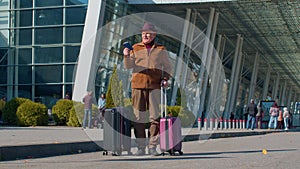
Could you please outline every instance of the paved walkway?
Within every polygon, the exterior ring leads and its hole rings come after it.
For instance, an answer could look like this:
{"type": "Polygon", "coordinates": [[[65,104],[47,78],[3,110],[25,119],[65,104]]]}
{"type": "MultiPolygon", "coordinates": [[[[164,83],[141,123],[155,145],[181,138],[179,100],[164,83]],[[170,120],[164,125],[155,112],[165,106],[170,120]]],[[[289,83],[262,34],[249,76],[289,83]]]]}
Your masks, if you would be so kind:
{"type": "MultiPolygon", "coordinates": [[[[102,129],[88,129],[82,130],[81,128],[67,127],[0,127],[0,161],[7,160],[12,160],[28,158],[35,158],[52,156],[87,152],[102,151],[103,149],[101,148],[103,137],[102,135],[103,131],[102,129]]],[[[254,131],[243,129],[219,130],[198,130],[198,128],[183,128],[182,133],[184,137],[184,141],[189,141],[210,139],[230,137],[236,137],[254,135],[265,134],[272,132],[281,132],[281,130],[252,130],[254,131]]],[[[133,134],[132,135],[132,139],[134,139],[133,134]]]]}

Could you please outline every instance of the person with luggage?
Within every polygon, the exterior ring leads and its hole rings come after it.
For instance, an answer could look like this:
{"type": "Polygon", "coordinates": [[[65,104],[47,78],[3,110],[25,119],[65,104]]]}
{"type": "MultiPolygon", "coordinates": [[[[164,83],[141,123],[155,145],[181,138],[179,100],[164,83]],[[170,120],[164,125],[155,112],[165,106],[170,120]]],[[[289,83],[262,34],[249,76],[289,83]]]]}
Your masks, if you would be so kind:
{"type": "Polygon", "coordinates": [[[161,85],[166,86],[169,84],[167,82],[170,77],[171,69],[168,53],[165,47],[155,42],[156,35],[157,31],[154,25],[146,22],[141,30],[142,41],[133,45],[132,47],[125,47],[123,51],[124,57],[124,67],[127,69],[132,69],[132,77],[131,81],[132,91],[132,104],[135,116],[134,123],[134,131],[138,150],[135,155],[145,155],[146,142],[145,123],[148,123],[148,118],[150,123],[150,135],[148,149],[149,147],[149,154],[153,155],[157,155],[158,153],[156,149],[159,137],[159,117],[160,91],[161,85]],[[147,109],[149,112],[149,118],[147,115],[147,109]]]}
{"type": "Polygon", "coordinates": [[[104,93],[99,97],[98,104],[99,115],[100,119],[99,117],[100,128],[104,129],[103,128],[104,116],[106,105],[106,95],[104,93]]]}

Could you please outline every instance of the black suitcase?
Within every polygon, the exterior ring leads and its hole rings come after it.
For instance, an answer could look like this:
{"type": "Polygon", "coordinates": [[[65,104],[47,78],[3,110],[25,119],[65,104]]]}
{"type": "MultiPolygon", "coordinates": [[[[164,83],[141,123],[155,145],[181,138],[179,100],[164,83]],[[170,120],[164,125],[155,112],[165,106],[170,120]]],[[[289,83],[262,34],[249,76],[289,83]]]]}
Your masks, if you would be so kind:
{"type": "Polygon", "coordinates": [[[125,113],[125,112],[124,108],[119,107],[121,108],[116,108],[106,109],[105,112],[104,116],[103,141],[103,147],[105,150],[102,155],[108,155],[108,151],[111,151],[113,156],[117,156],[122,155],[122,151],[127,151],[128,155],[131,155],[131,124],[129,119],[124,117],[125,113]]]}

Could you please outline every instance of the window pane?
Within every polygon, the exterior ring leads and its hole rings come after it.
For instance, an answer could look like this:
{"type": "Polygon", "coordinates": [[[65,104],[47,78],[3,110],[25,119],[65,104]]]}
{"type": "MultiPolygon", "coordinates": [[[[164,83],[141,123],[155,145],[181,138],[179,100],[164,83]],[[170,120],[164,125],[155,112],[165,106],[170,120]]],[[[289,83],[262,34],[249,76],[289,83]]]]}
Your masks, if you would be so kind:
{"type": "Polygon", "coordinates": [[[1,37],[2,35],[0,42],[0,47],[8,47],[9,45],[8,46],[9,42],[8,44],[9,38],[9,33],[8,29],[6,30],[1,30],[0,33],[1,37]]]}
{"type": "Polygon", "coordinates": [[[80,46],[66,46],[66,62],[76,62],[79,54],[80,48],[80,46]]]}
{"type": "Polygon", "coordinates": [[[16,15],[19,19],[17,20],[15,24],[20,27],[31,26],[32,26],[32,10],[26,10],[22,11],[16,11],[16,15]]]}
{"type": "Polygon", "coordinates": [[[64,85],[66,86],[66,94],[68,92],[70,95],[72,99],[72,90],[73,92],[72,84],[68,85],[64,85]]]}
{"type": "Polygon", "coordinates": [[[38,25],[61,25],[63,22],[63,11],[60,7],[59,9],[48,9],[36,10],[35,19],[35,24],[38,25]]]}
{"type": "Polygon", "coordinates": [[[66,24],[83,24],[85,21],[86,11],[87,11],[86,7],[78,7],[74,8],[66,8],[66,24]]]}
{"type": "Polygon", "coordinates": [[[62,66],[60,65],[50,65],[48,66],[36,66],[35,71],[35,75],[36,83],[58,83],[62,82],[62,66]]]}
{"type": "Polygon", "coordinates": [[[74,5],[87,4],[88,2],[88,0],[66,0],[66,5],[74,5]]]}
{"type": "Polygon", "coordinates": [[[7,72],[8,66],[7,68],[8,64],[8,50],[6,49],[0,49],[0,59],[1,57],[0,64],[0,84],[5,84],[6,86],[7,82],[7,72]]]}
{"type": "Polygon", "coordinates": [[[18,63],[21,64],[31,64],[32,62],[32,50],[31,48],[27,48],[25,49],[17,49],[18,51],[18,63]]]}
{"type": "Polygon", "coordinates": [[[9,27],[8,24],[9,23],[8,20],[9,22],[8,15],[10,13],[6,12],[0,12],[1,20],[0,24],[0,28],[8,28],[9,27]]]}
{"type": "Polygon", "coordinates": [[[31,45],[32,43],[32,30],[30,29],[18,29],[20,30],[16,30],[16,31],[19,36],[16,36],[16,45],[31,45]]]}
{"type": "Polygon", "coordinates": [[[66,65],[66,82],[73,82],[74,80],[73,81],[74,69],[75,65],[66,65]]]}
{"type": "Polygon", "coordinates": [[[62,92],[62,85],[36,85],[35,88],[35,94],[36,98],[40,98],[43,104],[44,104],[48,107],[46,108],[52,108],[53,105],[61,98],[62,92]]]}
{"type": "Polygon", "coordinates": [[[19,84],[32,84],[32,67],[30,66],[19,66],[18,69],[18,80],[19,84]]]}
{"type": "Polygon", "coordinates": [[[0,70],[1,74],[0,79],[0,84],[7,84],[7,72],[6,74],[7,70],[7,66],[0,65],[0,70]]]}
{"type": "Polygon", "coordinates": [[[37,7],[41,7],[56,6],[62,6],[63,4],[63,0],[35,0],[35,6],[37,7]]]}
{"type": "Polygon", "coordinates": [[[32,0],[16,0],[15,4],[15,8],[32,8],[32,3],[33,5],[32,0]]]}
{"type": "Polygon", "coordinates": [[[1,86],[0,89],[0,96],[2,99],[2,96],[6,96],[7,91],[7,87],[5,86],[1,86]]]}
{"type": "Polygon", "coordinates": [[[35,63],[61,63],[62,61],[62,59],[63,49],[60,47],[45,48],[47,47],[43,48],[35,48],[35,63]]]}
{"type": "Polygon", "coordinates": [[[61,28],[37,28],[35,31],[36,34],[35,39],[35,44],[58,44],[62,43],[62,37],[63,29],[61,28]]]}
{"type": "Polygon", "coordinates": [[[18,88],[18,97],[26,98],[31,99],[32,95],[31,97],[32,91],[32,86],[30,85],[19,85],[18,88]]]}
{"type": "Polygon", "coordinates": [[[83,29],[83,26],[78,26],[76,27],[66,27],[66,43],[80,43],[81,41],[83,29]]]}

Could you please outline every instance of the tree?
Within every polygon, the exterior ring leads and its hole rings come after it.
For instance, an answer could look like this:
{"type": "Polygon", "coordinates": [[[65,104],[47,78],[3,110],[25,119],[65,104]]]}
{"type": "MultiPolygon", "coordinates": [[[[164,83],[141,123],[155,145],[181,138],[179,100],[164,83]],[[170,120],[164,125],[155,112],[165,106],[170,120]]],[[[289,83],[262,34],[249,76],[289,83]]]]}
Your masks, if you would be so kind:
{"type": "Polygon", "coordinates": [[[111,75],[109,84],[107,93],[106,94],[106,107],[108,108],[119,107],[123,107],[124,105],[123,87],[122,81],[120,80],[118,74],[117,69],[115,64],[114,67],[112,75],[111,75]]]}

